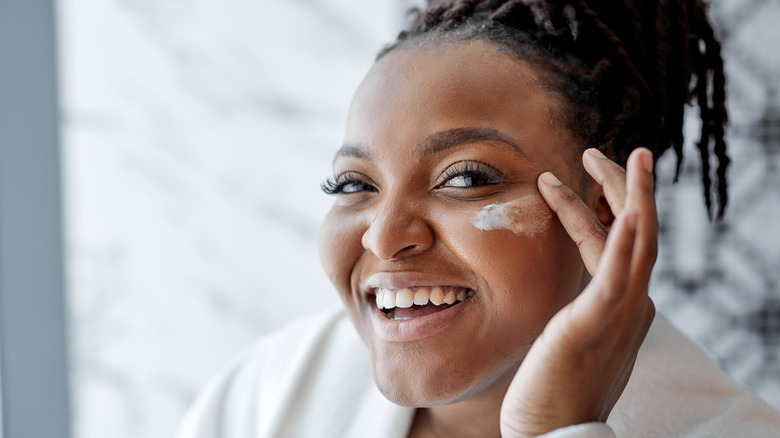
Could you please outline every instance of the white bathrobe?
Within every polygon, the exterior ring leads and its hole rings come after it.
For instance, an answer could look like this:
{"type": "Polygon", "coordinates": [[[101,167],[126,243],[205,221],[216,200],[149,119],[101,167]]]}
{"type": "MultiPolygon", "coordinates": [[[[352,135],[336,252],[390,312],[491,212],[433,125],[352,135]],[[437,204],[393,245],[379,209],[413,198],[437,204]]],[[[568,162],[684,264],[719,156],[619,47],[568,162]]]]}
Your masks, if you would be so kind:
{"type": "MultiPolygon", "coordinates": [[[[373,383],[367,350],[342,309],[335,309],[316,317],[303,320],[259,341],[224,368],[205,388],[181,423],[177,438],[264,438],[268,437],[399,438],[406,437],[414,416],[414,409],[397,406],[384,398],[373,383]]],[[[780,438],[780,414],[745,388],[736,383],[696,345],[679,332],[662,315],[657,315],[639,354],[629,383],[606,423],[590,423],[563,428],[547,434],[543,438],[564,438],[723,437],[780,438]]]]}

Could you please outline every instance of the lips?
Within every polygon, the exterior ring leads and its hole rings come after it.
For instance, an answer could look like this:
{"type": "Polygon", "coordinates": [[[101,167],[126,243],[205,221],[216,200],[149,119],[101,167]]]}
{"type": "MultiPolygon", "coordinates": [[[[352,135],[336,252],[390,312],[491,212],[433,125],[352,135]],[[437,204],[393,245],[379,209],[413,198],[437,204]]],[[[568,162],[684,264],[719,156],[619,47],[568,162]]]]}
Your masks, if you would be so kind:
{"type": "Polygon", "coordinates": [[[380,338],[389,341],[411,341],[430,336],[453,324],[463,312],[472,306],[468,305],[477,292],[451,274],[442,276],[406,271],[404,272],[381,272],[373,274],[362,283],[361,288],[366,298],[366,303],[373,309],[370,313],[375,332],[380,338]]]}

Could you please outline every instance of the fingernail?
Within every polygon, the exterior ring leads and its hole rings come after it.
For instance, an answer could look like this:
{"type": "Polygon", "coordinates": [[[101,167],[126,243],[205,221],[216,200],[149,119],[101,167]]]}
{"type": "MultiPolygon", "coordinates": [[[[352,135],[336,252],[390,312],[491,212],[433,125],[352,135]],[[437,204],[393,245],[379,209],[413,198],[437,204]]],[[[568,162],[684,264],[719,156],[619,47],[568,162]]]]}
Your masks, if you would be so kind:
{"type": "Polygon", "coordinates": [[[561,181],[550,172],[545,172],[540,177],[543,182],[549,185],[554,186],[558,186],[562,185],[561,181]]]}
{"type": "Polygon", "coordinates": [[[595,148],[591,148],[586,151],[596,158],[602,159],[606,159],[607,157],[599,150],[595,148]]]}
{"type": "Polygon", "coordinates": [[[642,163],[642,164],[645,169],[648,173],[652,173],[653,169],[653,158],[652,153],[646,153],[641,155],[642,163]]]}

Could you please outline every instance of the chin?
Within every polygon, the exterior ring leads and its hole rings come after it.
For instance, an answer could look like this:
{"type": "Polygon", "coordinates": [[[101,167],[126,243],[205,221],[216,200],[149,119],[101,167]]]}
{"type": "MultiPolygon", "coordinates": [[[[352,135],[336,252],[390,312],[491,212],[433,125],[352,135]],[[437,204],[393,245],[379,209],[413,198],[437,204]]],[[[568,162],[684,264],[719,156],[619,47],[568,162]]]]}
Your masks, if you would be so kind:
{"type": "Polygon", "coordinates": [[[446,387],[428,384],[423,387],[417,387],[411,388],[409,382],[404,381],[400,382],[396,379],[374,378],[380,392],[390,401],[401,406],[419,408],[426,408],[451,404],[469,397],[465,394],[469,391],[460,388],[453,388],[451,384],[447,384],[446,387]]]}
{"type": "Polygon", "coordinates": [[[512,366],[510,370],[478,370],[460,365],[456,373],[452,370],[452,366],[444,367],[416,367],[412,363],[431,365],[432,361],[415,362],[407,361],[396,366],[386,361],[381,363],[374,361],[373,372],[375,382],[380,392],[390,401],[401,406],[423,408],[447,405],[459,402],[480,394],[497,390],[505,392],[519,365],[512,366]]]}

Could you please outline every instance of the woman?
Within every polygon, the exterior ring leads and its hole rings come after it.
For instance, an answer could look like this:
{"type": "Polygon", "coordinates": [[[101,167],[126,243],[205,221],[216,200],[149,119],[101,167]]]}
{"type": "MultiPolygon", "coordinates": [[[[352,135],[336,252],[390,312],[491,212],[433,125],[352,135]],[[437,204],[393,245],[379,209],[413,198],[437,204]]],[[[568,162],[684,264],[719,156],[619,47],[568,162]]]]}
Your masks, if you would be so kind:
{"type": "Polygon", "coordinates": [[[322,188],[336,199],[321,231],[321,259],[354,327],[336,310],[265,339],[230,366],[205,391],[182,426],[180,437],[329,436],[429,437],[486,436],[608,437],[613,436],[769,436],[780,432],[780,415],[724,375],[704,354],[655,314],[646,290],[656,253],[657,222],[653,193],[653,160],[672,147],[681,160],[683,105],[695,95],[702,118],[701,150],[706,208],[716,199],[718,217],[726,206],[723,70],[718,47],[700,1],[675,2],[487,1],[434,2],[396,42],[383,51],[357,91],[350,110],[344,144],[334,158],[334,175],[322,188]],[[484,213],[508,202],[515,208],[503,211],[512,229],[481,230],[484,213]],[[714,195],[708,162],[717,162],[714,195]]]}

